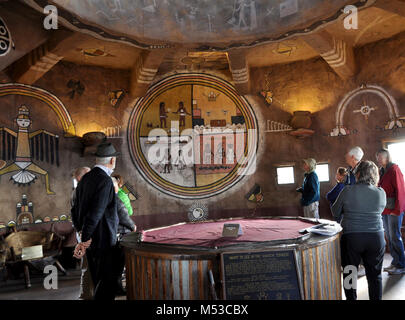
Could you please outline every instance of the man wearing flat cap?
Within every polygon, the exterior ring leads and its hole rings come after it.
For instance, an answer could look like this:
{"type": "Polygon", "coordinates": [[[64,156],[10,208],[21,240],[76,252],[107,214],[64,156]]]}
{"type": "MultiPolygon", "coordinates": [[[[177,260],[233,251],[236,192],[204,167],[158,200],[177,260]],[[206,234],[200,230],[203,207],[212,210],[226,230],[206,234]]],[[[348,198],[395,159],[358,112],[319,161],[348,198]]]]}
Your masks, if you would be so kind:
{"type": "Polygon", "coordinates": [[[111,143],[103,143],[98,146],[96,154],[96,164],[91,171],[84,175],[77,186],[76,193],[76,203],[73,209],[78,219],[78,231],[81,231],[81,242],[76,246],[74,254],[75,258],[80,258],[86,254],[90,271],[94,285],[94,300],[114,300],[115,296],[114,261],[114,246],[116,246],[118,222],[117,207],[114,186],[110,176],[115,168],[116,158],[119,154],[111,143]]]}

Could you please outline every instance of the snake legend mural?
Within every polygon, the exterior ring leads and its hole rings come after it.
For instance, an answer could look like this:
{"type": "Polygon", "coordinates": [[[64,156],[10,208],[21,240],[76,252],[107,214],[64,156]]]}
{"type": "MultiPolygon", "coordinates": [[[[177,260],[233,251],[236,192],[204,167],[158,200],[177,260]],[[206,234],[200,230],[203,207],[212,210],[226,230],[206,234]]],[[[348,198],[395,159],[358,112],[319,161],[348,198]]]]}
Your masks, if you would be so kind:
{"type": "Polygon", "coordinates": [[[243,178],[254,164],[257,145],[257,121],[247,100],[239,96],[231,84],[217,77],[205,74],[188,73],[174,75],[163,79],[154,85],[143,98],[136,103],[130,117],[128,129],[128,138],[130,153],[135,166],[146,180],[153,186],[166,194],[180,198],[191,199],[206,198],[220,193],[230,188],[243,178]]]}

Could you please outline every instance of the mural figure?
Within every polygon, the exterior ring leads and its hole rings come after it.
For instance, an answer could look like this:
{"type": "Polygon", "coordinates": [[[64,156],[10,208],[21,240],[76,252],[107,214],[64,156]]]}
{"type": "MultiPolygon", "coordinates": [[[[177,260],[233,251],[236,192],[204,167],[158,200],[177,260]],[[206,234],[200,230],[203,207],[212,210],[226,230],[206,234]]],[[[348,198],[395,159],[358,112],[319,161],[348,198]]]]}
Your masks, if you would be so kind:
{"type": "Polygon", "coordinates": [[[211,164],[211,154],[212,156],[211,148],[210,144],[206,143],[204,147],[204,159],[203,163],[206,164],[211,164]]]}
{"type": "Polygon", "coordinates": [[[123,90],[117,90],[113,91],[110,91],[108,94],[109,100],[112,107],[117,108],[118,108],[125,95],[125,91],[123,90]]]}
{"type": "Polygon", "coordinates": [[[166,120],[168,116],[167,117],[168,112],[165,109],[165,104],[164,102],[160,102],[159,109],[160,127],[161,128],[167,128],[167,122],[166,120]]]}
{"type": "Polygon", "coordinates": [[[271,105],[273,101],[273,93],[270,88],[271,86],[270,78],[271,74],[272,73],[269,73],[265,75],[265,85],[263,90],[259,93],[264,97],[267,104],[271,105]]]}
{"type": "Polygon", "coordinates": [[[209,102],[215,102],[217,98],[220,94],[220,93],[215,94],[213,91],[210,91],[208,95],[207,96],[204,92],[203,95],[206,96],[209,102]]]}
{"type": "Polygon", "coordinates": [[[187,125],[185,123],[186,115],[190,115],[191,117],[191,113],[188,113],[185,107],[184,108],[184,104],[181,100],[179,103],[179,107],[177,111],[172,113],[177,114],[179,114],[179,127],[187,125]]]}
{"type": "Polygon", "coordinates": [[[164,169],[163,173],[167,173],[170,174],[170,170],[172,169],[171,162],[171,160],[170,149],[168,149],[166,154],[165,155],[163,159],[164,169]]]}
{"type": "Polygon", "coordinates": [[[227,158],[227,164],[233,164],[235,160],[235,156],[234,149],[232,144],[228,144],[227,147],[226,160],[227,158]]]}
{"type": "Polygon", "coordinates": [[[8,128],[0,128],[3,135],[2,144],[2,157],[8,160],[13,158],[14,162],[0,170],[0,176],[8,173],[17,172],[10,179],[19,185],[30,184],[37,178],[35,173],[45,176],[46,190],[47,194],[56,194],[50,188],[48,172],[36,165],[32,160],[35,151],[36,159],[44,160],[44,146],[45,148],[45,160],[53,164],[55,160],[59,167],[58,142],[58,136],[45,130],[38,130],[30,133],[28,130],[31,124],[31,120],[29,116],[29,109],[23,104],[18,110],[18,114],[16,121],[18,128],[18,132],[14,132],[8,128]],[[7,136],[8,153],[6,155],[6,140],[7,136]]]}
{"type": "Polygon", "coordinates": [[[34,223],[33,208],[33,204],[32,202],[28,202],[27,197],[24,193],[22,196],[22,201],[18,203],[17,202],[16,211],[16,217],[17,225],[34,223]]]}
{"type": "Polygon", "coordinates": [[[233,12],[233,17],[227,22],[234,26],[238,30],[254,30],[257,26],[257,19],[255,1],[251,0],[235,0],[233,12]]]}
{"type": "Polygon", "coordinates": [[[76,93],[80,95],[82,95],[85,89],[84,85],[79,81],[76,81],[71,79],[71,80],[68,81],[67,86],[71,91],[70,90],[68,94],[70,97],[70,99],[73,99],[76,93]]]}
{"type": "Polygon", "coordinates": [[[269,91],[261,91],[260,94],[264,97],[267,104],[270,105],[272,104],[273,100],[273,93],[269,91]]]}
{"type": "Polygon", "coordinates": [[[258,203],[262,202],[264,201],[264,197],[260,186],[261,185],[255,184],[251,189],[245,196],[246,199],[251,202],[258,203]]]}
{"type": "Polygon", "coordinates": [[[173,163],[177,168],[180,171],[184,170],[186,166],[186,164],[182,150],[179,150],[178,156],[177,156],[173,162],[173,163]]]}
{"type": "Polygon", "coordinates": [[[220,143],[217,145],[217,149],[214,158],[214,163],[217,164],[222,164],[224,155],[224,151],[222,145],[222,143],[220,143]]]}

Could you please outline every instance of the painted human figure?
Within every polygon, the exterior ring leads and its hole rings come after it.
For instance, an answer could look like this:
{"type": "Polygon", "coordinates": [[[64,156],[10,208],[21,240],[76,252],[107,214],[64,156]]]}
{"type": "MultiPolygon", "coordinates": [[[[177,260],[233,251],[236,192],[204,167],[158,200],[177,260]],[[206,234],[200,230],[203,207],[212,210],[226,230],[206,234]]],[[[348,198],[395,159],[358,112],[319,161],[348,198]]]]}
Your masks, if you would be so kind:
{"type": "Polygon", "coordinates": [[[227,164],[233,164],[235,159],[235,155],[234,150],[232,144],[228,144],[227,149],[226,157],[227,161],[227,164]]]}
{"type": "Polygon", "coordinates": [[[186,167],[185,162],[184,156],[183,155],[182,150],[179,150],[178,156],[176,157],[174,161],[174,165],[178,167],[176,168],[181,171],[182,170],[186,167]]]}
{"type": "Polygon", "coordinates": [[[58,138],[59,137],[45,130],[38,130],[29,134],[28,128],[31,124],[31,120],[29,116],[29,109],[23,104],[19,109],[19,114],[15,120],[18,127],[18,132],[15,132],[7,128],[0,128],[0,130],[5,131],[17,139],[17,146],[15,162],[0,170],[0,176],[9,173],[19,171],[10,178],[17,184],[29,184],[37,178],[34,173],[36,173],[45,176],[46,190],[47,194],[55,194],[50,188],[48,172],[33,163],[31,155],[30,144],[30,139],[42,133],[58,138]]]}
{"type": "Polygon", "coordinates": [[[170,174],[171,165],[171,161],[170,148],[169,150],[168,148],[167,153],[166,152],[163,160],[164,168],[163,174],[164,173],[168,173],[170,174]]]}
{"type": "Polygon", "coordinates": [[[257,21],[256,12],[255,1],[251,0],[236,0],[236,4],[234,10],[234,15],[237,11],[238,12],[239,18],[237,26],[238,28],[243,30],[247,29],[252,30],[256,28],[257,26],[257,21]],[[248,16],[250,19],[250,25],[248,26],[247,20],[248,16]],[[248,15],[247,10],[251,11],[250,12],[250,18],[248,15]]]}
{"type": "Polygon", "coordinates": [[[215,155],[215,164],[221,164],[223,163],[224,151],[222,145],[222,143],[220,143],[217,145],[217,149],[215,155]]]}
{"type": "Polygon", "coordinates": [[[160,127],[163,128],[167,128],[167,120],[166,122],[168,112],[166,112],[165,108],[165,104],[164,102],[160,102],[159,109],[160,127]]]}
{"type": "Polygon", "coordinates": [[[179,107],[177,111],[173,113],[178,114],[179,114],[179,126],[185,126],[185,123],[186,115],[191,115],[191,114],[187,112],[186,107],[185,109],[184,104],[181,100],[179,103],[179,107]]]}
{"type": "Polygon", "coordinates": [[[207,164],[211,164],[211,154],[212,156],[211,148],[210,144],[206,143],[204,147],[204,162],[202,163],[207,164]]]}

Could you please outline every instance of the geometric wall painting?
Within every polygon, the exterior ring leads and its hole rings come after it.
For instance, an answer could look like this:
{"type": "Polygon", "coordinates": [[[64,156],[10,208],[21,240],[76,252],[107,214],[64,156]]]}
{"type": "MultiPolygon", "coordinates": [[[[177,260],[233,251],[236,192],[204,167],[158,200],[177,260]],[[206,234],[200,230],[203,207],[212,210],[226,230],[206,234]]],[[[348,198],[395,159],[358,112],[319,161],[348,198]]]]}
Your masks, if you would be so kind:
{"type": "Polygon", "coordinates": [[[130,116],[128,127],[128,145],[132,161],[145,180],[163,193],[182,199],[201,199],[222,193],[238,183],[254,166],[258,139],[257,120],[251,107],[247,100],[237,94],[232,84],[215,76],[199,73],[180,73],[163,79],[152,86],[144,97],[137,101],[130,116]]]}
{"type": "Polygon", "coordinates": [[[12,39],[11,40],[11,35],[3,19],[1,17],[0,20],[0,56],[3,56],[9,53],[9,52],[14,45],[12,39]]]}
{"type": "MultiPolygon", "coordinates": [[[[348,93],[339,103],[336,113],[336,126],[329,135],[335,137],[348,135],[351,133],[347,125],[343,123],[344,115],[347,108],[352,101],[357,97],[366,93],[376,95],[382,99],[388,110],[389,120],[385,125],[384,130],[390,130],[405,127],[405,123],[403,119],[400,115],[398,109],[395,99],[382,87],[374,85],[363,85],[358,88],[348,93]]],[[[358,113],[364,116],[366,120],[377,108],[370,106],[364,101],[360,109],[352,111],[358,113]]]]}

